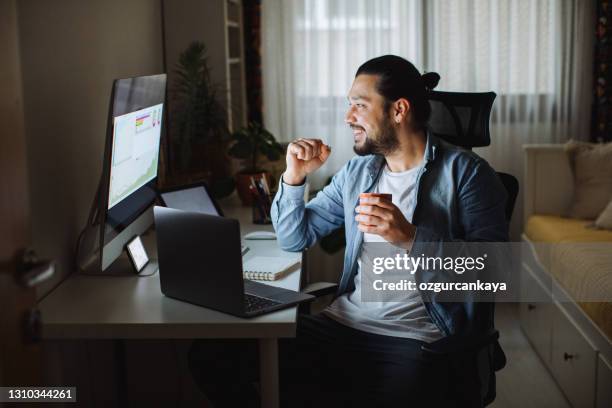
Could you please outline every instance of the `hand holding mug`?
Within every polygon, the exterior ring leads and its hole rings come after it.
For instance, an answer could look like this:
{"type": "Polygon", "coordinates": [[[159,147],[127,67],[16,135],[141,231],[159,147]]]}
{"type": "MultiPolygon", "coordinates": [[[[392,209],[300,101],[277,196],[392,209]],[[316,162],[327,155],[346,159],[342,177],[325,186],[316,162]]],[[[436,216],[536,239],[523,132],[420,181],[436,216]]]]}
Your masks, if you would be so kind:
{"type": "Polygon", "coordinates": [[[402,213],[399,208],[392,203],[391,194],[362,193],[360,196],[360,201],[359,205],[355,210],[357,214],[355,218],[359,223],[358,227],[360,231],[378,235],[391,243],[410,249],[416,232],[416,227],[407,220],[402,213]]]}

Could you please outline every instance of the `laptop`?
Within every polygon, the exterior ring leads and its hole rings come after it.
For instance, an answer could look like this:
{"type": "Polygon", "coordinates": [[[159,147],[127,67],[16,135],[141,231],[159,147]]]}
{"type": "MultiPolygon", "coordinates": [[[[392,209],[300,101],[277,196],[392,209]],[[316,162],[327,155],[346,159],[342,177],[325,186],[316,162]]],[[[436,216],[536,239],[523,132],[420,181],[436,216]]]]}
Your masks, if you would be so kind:
{"type": "MultiPolygon", "coordinates": [[[[214,199],[207,186],[204,182],[197,183],[166,189],[159,191],[159,198],[161,202],[165,207],[194,212],[198,212],[211,215],[224,216],[221,208],[214,199]]],[[[250,249],[246,246],[241,244],[241,252],[244,256],[250,249]]]]}
{"type": "Polygon", "coordinates": [[[243,275],[239,224],[237,220],[206,214],[155,206],[154,211],[161,291],[166,296],[241,317],[250,317],[289,307],[302,302],[313,300],[313,296],[249,280],[243,279],[243,275]]]}
{"type": "Polygon", "coordinates": [[[214,215],[223,216],[222,210],[211,194],[206,183],[201,182],[182,186],[170,188],[159,191],[159,198],[165,207],[214,215]]]}

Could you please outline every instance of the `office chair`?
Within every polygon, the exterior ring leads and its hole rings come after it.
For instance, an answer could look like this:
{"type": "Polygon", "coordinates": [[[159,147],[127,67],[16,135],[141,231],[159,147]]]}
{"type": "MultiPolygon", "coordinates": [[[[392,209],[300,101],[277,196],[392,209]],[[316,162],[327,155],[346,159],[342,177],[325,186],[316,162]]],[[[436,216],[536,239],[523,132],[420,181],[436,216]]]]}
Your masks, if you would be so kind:
{"type": "MultiPolygon", "coordinates": [[[[475,147],[490,146],[490,138],[489,123],[492,106],[496,96],[495,92],[475,93],[469,93],[430,91],[430,104],[432,108],[432,114],[430,118],[430,128],[432,133],[441,139],[453,144],[470,150],[475,147]]],[[[495,372],[503,368],[506,363],[505,356],[498,343],[499,333],[494,327],[494,303],[490,303],[490,312],[491,326],[485,334],[475,337],[463,339],[458,342],[449,342],[441,341],[426,345],[424,349],[432,353],[450,355],[460,353],[473,353],[478,362],[478,368],[481,385],[481,401],[483,406],[489,405],[496,397],[495,372]]],[[[496,172],[507,192],[507,198],[505,211],[506,221],[510,222],[518,193],[519,185],[515,177],[506,173],[496,172]]]]}

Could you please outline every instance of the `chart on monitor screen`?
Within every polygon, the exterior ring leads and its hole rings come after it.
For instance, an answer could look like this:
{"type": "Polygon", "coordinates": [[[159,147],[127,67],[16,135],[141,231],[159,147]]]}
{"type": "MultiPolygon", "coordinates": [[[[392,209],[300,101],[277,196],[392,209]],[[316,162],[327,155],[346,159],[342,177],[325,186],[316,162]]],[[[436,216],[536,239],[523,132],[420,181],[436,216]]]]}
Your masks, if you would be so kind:
{"type": "Polygon", "coordinates": [[[146,183],[157,176],[157,163],[159,155],[159,145],[161,129],[161,122],[163,103],[150,107],[123,115],[114,118],[112,161],[110,180],[110,190],[108,206],[109,209],[146,183]]]}

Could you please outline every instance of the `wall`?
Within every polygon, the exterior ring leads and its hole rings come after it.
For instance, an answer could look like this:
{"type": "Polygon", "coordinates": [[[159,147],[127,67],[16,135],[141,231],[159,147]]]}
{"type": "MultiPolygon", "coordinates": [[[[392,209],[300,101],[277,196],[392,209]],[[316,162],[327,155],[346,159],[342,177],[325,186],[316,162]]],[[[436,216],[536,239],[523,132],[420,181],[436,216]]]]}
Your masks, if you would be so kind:
{"type": "Polygon", "coordinates": [[[28,150],[33,246],[41,257],[55,258],[58,263],[56,278],[40,287],[39,298],[73,270],[73,255],[77,237],[86,220],[96,189],[101,170],[108,108],[112,81],[116,78],[151,74],[163,72],[161,0],[105,1],[53,0],[23,0],[18,2],[27,144],[28,150]]]}
{"type": "Polygon", "coordinates": [[[222,104],[226,104],[226,87],[223,85],[227,83],[226,66],[226,40],[223,34],[225,29],[224,0],[208,0],[204,2],[197,0],[183,0],[177,1],[167,0],[163,2],[165,30],[165,41],[167,64],[169,69],[168,76],[169,89],[173,89],[172,85],[176,79],[174,71],[178,62],[180,54],[186,50],[193,41],[199,41],[204,43],[206,47],[207,62],[210,69],[211,82],[218,87],[218,97],[222,104]],[[202,16],[207,16],[206,23],[202,25],[202,16]]]}
{"type": "Polygon", "coordinates": [[[37,344],[23,343],[22,323],[24,315],[35,302],[35,289],[23,287],[14,279],[16,256],[29,242],[30,233],[25,133],[18,28],[16,0],[0,1],[0,50],[2,50],[2,61],[0,68],[0,115],[2,146],[0,151],[0,224],[2,231],[0,240],[0,384],[34,384],[39,380],[40,366],[40,348],[37,344]]]}
{"type": "MultiPolygon", "coordinates": [[[[38,290],[39,299],[74,270],[73,257],[77,236],[86,220],[97,186],[101,171],[108,110],[112,81],[117,78],[160,73],[164,71],[163,61],[161,0],[52,0],[22,0],[17,2],[20,45],[31,208],[32,245],[41,257],[56,259],[57,275],[38,290]]],[[[189,342],[131,341],[126,344],[126,379],[129,385],[127,400],[149,406],[174,406],[177,401],[202,405],[201,397],[193,387],[187,370],[185,357],[189,342]],[[151,365],[151,356],[155,356],[155,364],[151,365]]],[[[88,407],[117,405],[115,344],[110,341],[44,341],[45,383],[77,386],[79,403],[70,405],[88,407]]]]}

